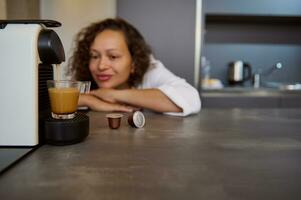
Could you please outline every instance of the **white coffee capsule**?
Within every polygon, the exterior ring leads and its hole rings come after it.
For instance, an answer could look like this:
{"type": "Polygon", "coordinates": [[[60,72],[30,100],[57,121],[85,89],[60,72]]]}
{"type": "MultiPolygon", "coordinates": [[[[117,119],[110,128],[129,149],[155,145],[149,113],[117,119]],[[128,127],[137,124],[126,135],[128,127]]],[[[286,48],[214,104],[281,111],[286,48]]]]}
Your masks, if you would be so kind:
{"type": "Polygon", "coordinates": [[[132,127],[137,128],[142,128],[145,124],[145,118],[143,113],[139,111],[135,111],[135,112],[131,114],[128,118],[128,122],[132,127]]]}

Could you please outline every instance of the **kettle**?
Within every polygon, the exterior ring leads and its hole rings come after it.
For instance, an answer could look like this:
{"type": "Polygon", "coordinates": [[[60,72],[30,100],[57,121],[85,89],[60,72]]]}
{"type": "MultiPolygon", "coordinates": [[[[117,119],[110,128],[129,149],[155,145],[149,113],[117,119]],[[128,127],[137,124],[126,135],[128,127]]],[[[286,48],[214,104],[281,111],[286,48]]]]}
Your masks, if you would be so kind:
{"type": "Polygon", "coordinates": [[[241,85],[246,81],[250,80],[252,76],[252,73],[251,66],[247,63],[240,60],[236,61],[229,63],[228,68],[228,81],[229,85],[241,85]]]}

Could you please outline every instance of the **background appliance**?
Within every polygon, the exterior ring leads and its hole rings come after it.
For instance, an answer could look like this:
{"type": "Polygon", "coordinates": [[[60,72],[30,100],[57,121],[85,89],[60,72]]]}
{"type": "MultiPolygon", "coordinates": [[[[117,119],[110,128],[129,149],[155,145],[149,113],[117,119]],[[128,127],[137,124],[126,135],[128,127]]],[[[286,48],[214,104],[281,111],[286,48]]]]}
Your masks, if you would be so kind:
{"type": "Polygon", "coordinates": [[[239,60],[240,61],[235,61],[230,63],[228,67],[228,79],[229,85],[243,85],[244,82],[250,80],[252,76],[252,70],[250,65],[249,64],[239,60]]]}

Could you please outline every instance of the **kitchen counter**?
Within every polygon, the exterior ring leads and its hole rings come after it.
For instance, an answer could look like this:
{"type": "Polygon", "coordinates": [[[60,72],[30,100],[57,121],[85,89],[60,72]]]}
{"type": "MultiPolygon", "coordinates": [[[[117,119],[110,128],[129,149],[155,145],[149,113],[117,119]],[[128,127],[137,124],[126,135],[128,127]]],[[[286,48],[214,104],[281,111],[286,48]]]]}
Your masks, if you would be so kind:
{"type": "Polygon", "coordinates": [[[226,88],[213,90],[204,90],[200,91],[202,99],[203,107],[208,108],[301,108],[301,90],[292,90],[269,88],[259,88],[230,87],[226,88]]]}
{"type": "Polygon", "coordinates": [[[90,134],[84,142],[78,144],[66,146],[56,146],[44,145],[29,155],[0,176],[0,199],[6,200],[13,199],[65,199],[124,199],[151,199],[201,199],[216,200],[220,199],[239,200],[243,199],[250,200],[284,199],[297,200],[301,199],[300,187],[301,183],[301,109],[203,109],[198,115],[182,118],[150,113],[146,113],[146,126],[141,129],[135,129],[127,125],[125,116],[120,129],[114,130],[108,128],[104,113],[90,112],[90,134]]]}
{"type": "Polygon", "coordinates": [[[262,88],[242,87],[225,87],[227,88],[217,89],[210,89],[202,90],[202,93],[209,96],[255,96],[259,97],[272,96],[282,96],[293,95],[297,95],[301,96],[301,90],[290,90],[271,88],[266,88],[260,87],[262,88]]]}

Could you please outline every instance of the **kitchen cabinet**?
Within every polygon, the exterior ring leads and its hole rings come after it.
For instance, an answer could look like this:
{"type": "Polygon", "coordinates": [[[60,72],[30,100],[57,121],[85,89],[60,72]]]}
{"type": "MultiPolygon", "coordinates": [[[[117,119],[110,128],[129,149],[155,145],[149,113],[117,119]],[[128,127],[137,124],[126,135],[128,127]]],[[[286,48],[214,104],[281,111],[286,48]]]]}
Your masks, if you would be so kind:
{"type": "Polygon", "coordinates": [[[153,1],[145,0],[117,0],[117,15],[127,20],[131,23],[141,32],[152,49],[156,58],[162,61],[165,66],[171,71],[177,75],[186,79],[190,84],[194,85],[195,55],[195,33],[196,11],[196,0],[151,0],[153,1]]]}
{"type": "Polygon", "coordinates": [[[280,107],[283,108],[301,108],[301,93],[300,95],[296,95],[292,96],[291,95],[283,96],[280,97],[280,107]]]}
{"type": "Polygon", "coordinates": [[[248,15],[278,15],[280,16],[301,15],[301,0],[285,0],[287,1],[279,0],[254,0],[250,1],[232,0],[222,0],[224,1],[216,0],[203,0],[203,6],[205,12],[210,14],[215,13],[231,14],[248,15]]]}
{"type": "Polygon", "coordinates": [[[301,53],[301,2],[297,0],[290,0],[286,1],[278,0],[257,0],[251,1],[229,0],[222,1],[216,0],[203,0],[203,12],[205,23],[204,45],[202,53],[207,59],[211,61],[211,76],[219,79],[223,82],[225,86],[228,86],[227,78],[227,69],[229,62],[237,60],[242,60],[251,64],[253,72],[261,72],[266,70],[273,66],[276,62],[283,62],[283,69],[275,72],[269,76],[263,77],[263,81],[270,81],[286,83],[293,83],[301,81],[301,61],[300,57],[301,53]]]}

